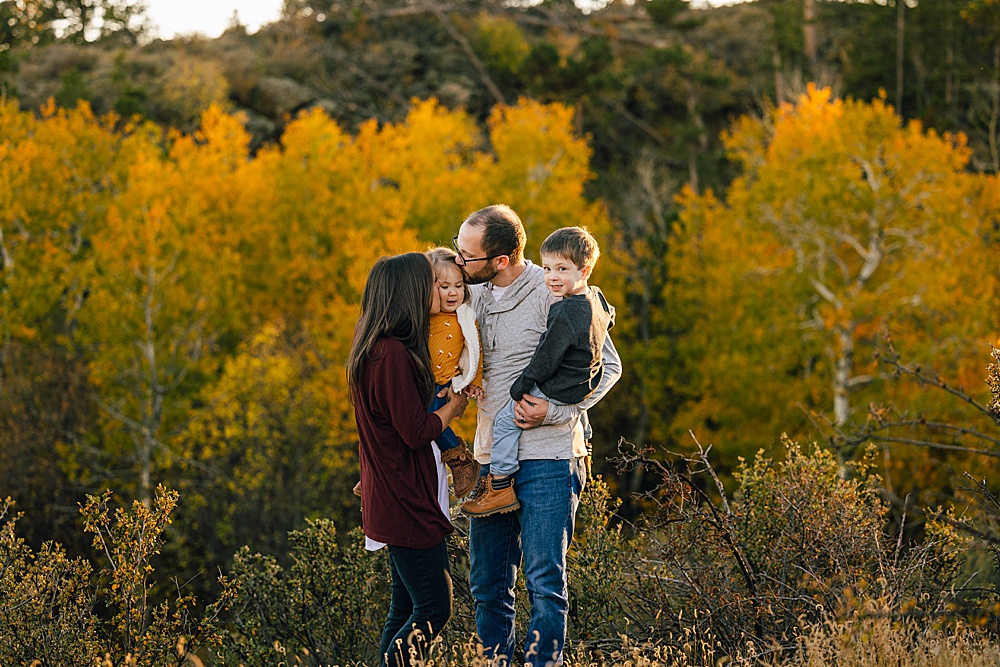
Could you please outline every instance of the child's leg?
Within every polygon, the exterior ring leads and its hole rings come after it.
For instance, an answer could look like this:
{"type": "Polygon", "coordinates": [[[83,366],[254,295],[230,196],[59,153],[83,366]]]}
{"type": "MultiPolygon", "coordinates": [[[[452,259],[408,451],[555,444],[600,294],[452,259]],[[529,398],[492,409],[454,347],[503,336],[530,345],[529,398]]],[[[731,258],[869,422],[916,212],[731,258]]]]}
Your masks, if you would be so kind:
{"type": "MultiPolygon", "coordinates": [[[[446,427],[443,431],[435,440],[441,453],[441,459],[451,471],[454,491],[456,496],[461,498],[469,494],[476,485],[479,475],[479,465],[475,460],[464,441],[459,438],[450,427],[446,427]]],[[[435,395],[428,412],[435,411],[446,403],[447,399],[438,397],[437,393],[449,385],[437,385],[435,389],[435,395]]]]}
{"type": "MultiPolygon", "coordinates": [[[[462,511],[471,517],[485,517],[518,510],[521,506],[514,487],[512,475],[519,469],[518,458],[519,440],[522,430],[515,421],[515,402],[511,399],[495,417],[493,425],[494,440],[491,451],[490,474],[482,479],[473,497],[462,505],[462,511]]],[[[530,392],[532,396],[549,399],[535,386],[530,392]]]]}
{"type": "MultiPolygon", "coordinates": [[[[443,451],[457,447],[459,443],[458,437],[450,427],[445,428],[441,435],[435,439],[440,450],[443,451]]],[[[441,385],[436,385],[434,398],[427,412],[434,412],[446,404],[447,398],[438,396],[439,391],[451,385],[445,384],[441,385]]]]}
{"type": "Polygon", "coordinates": [[[496,415],[493,425],[494,440],[491,450],[490,474],[480,478],[479,483],[472,497],[462,504],[462,511],[472,517],[485,517],[517,510],[521,506],[516,495],[512,475],[519,469],[518,460],[518,447],[521,430],[514,421],[514,402],[509,400],[506,406],[496,415]]]}
{"type": "MultiPolygon", "coordinates": [[[[494,439],[491,451],[491,460],[490,471],[495,477],[511,475],[519,469],[518,461],[519,439],[523,429],[516,425],[514,411],[515,403],[512,399],[495,417],[493,425],[493,431],[494,439]]],[[[536,384],[528,393],[532,396],[540,398],[557,405],[564,404],[547,397],[536,384]]]]}
{"type": "Polygon", "coordinates": [[[496,477],[507,477],[518,470],[518,456],[519,440],[522,429],[515,423],[514,409],[515,403],[512,399],[496,416],[493,423],[493,442],[490,456],[491,460],[490,473],[496,477]]]}

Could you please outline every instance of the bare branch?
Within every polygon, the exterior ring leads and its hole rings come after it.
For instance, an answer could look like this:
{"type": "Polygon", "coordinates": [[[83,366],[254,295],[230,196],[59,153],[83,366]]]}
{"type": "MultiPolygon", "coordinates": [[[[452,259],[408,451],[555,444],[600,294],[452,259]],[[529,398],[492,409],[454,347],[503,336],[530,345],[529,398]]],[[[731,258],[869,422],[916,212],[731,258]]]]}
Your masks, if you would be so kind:
{"type": "Polygon", "coordinates": [[[900,363],[894,350],[890,350],[890,356],[880,355],[880,360],[896,369],[899,373],[911,376],[922,384],[936,387],[953,395],[972,406],[981,412],[995,419],[995,414],[990,408],[981,404],[961,389],[956,389],[939,378],[936,374],[932,376],[924,373],[919,365],[912,368],[900,363]]]}
{"type": "Polygon", "coordinates": [[[841,307],[841,303],[839,299],[832,290],[815,278],[809,280],[819,295],[829,302],[833,304],[837,307],[841,307]]]}
{"type": "Polygon", "coordinates": [[[867,439],[882,442],[889,442],[942,450],[957,451],[997,458],[1000,458],[1000,451],[986,450],[969,447],[939,443],[933,441],[904,438],[876,435],[869,435],[867,439]]]}
{"type": "Polygon", "coordinates": [[[483,83],[498,103],[505,105],[507,103],[502,93],[475,52],[468,40],[453,24],[444,9],[439,5],[425,3],[424,6],[435,14],[446,30],[460,45],[479,75],[483,83]]]}

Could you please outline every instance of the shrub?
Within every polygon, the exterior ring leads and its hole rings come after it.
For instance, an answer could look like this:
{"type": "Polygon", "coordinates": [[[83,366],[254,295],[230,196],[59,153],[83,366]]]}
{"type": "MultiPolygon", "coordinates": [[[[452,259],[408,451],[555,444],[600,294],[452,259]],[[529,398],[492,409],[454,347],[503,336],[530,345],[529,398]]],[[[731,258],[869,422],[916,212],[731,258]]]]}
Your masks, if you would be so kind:
{"type": "Polygon", "coordinates": [[[642,453],[626,455],[626,462],[656,468],[664,481],[652,497],[657,507],[648,517],[650,567],[638,574],[632,607],[648,620],[652,638],[665,642],[689,629],[718,643],[726,654],[737,655],[751,647],[763,652],[775,641],[790,646],[802,627],[833,617],[846,618],[869,614],[921,614],[938,618],[956,597],[955,582],[967,541],[944,522],[929,521],[925,541],[911,545],[885,531],[887,508],[880,499],[878,479],[862,462],[846,480],[833,454],[818,448],[808,453],[787,439],[785,461],[777,461],[760,453],[752,464],[743,463],[736,478],[741,486],[731,500],[724,493],[704,451],[695,459],[678,458],[669,465],[651,461],[642,453]],[[711,484],[720,493],[714,497],[704,490],[711,484]]]}
{"type": "Polygon", "coordinates": [[[96,619],[93,614],[94,596],[89,584],[91,565],[82,559],[69,559],[59,545],[47,541],[36,555],[15,532],[18,515],[11,515],[12,502],[8,498],[0,511],[0,593],[0,664],[31,664],[35,659],[45,665],[84,664],[99,653],[96,619]]]}
{"type": "Polygon", "coordinates": [[[231,572],[223,580],[224,594],[229,601],[230,630],[222,644],[220,656],[226,664],[270,665],[279,664],[326,665],[365,659],[376,665],[381,628],[388,610],[388,565],[383,552],[367,553],[359,530],[352,531],[345,545],[338,545],[334,523],[328,520],[309,521],[306,528],[289,534],[291,566],[283,567],[272,557],[253,553],[246,546],[236,554],[231,572]]]}
{"type": "Polygon", "coordinates": [[[159,82],[159,88],[153,102],[158,120],[187,131],[193,131],[198,125],[202,113],[212,105],[227,106],[229,95],[228,85],[220,67],[214,61],[197,59],[189,56],[178,56],[165,72],[159,82]]]}
{"type": "Polygon", "coordinates": [[[185,664],[193,651],[217,638],[213,615],[195,618],[196,600],[182,594],[175,582],[170,587],[178,591],[173,602],[152,603],[152,595],[155,585],[151,560],[163,544],[163,531],[177,502],[177,494],[160,487],[150,508],[135,501],[130,509],[109,510],[110,491],[101,496],[90,496],[81,509],[86,530],[94,535],[94,546],[106,559],[96,572],[84,558],[69,559],[59,545],[47,543],[35,554],[15,533],[17,516],[10,516],[11,502],[5,502],[0,513],[0,664],[69,665],[93,664],[103,657],[106,664],[128,664],[154,667],[185,664]]]}
{"type": "Polygon", "coordinates": [[[74,68],[63,73],[60,78],[61,85],[55,96],[55,100],[57,105],[68,108],[75,107],[78,102],[82,100],[90,100],[91,94],[86,83],[83,72],[74,68]]]}
{"type": "Polygon", "coordinates": [[[570,601],[568,633],[571,641],[579,645],[601,646],[611,639],[615,644],[621,635],[627,633],[632,619],[630,593],[633,589],[637,573],[643,571],[647,565],[642,553],[644,537],[643,533],[626,531],[627,526],[614,515],[622,501],[611,496],[608,484],[598,477],[588,484],[581,498],[576,534],[567,558],[570,601]]]}
{"type": "MultiPolygon", "coordinates": [[[[284,662],[307,665],[323,665],[355,660],[377,664],[377,651],[389,601],[388,565],[383,551],[365,552],[361,530],[350,531],[345,544],[339,544],[333,521],[310,521],[305,529],[290,533],[290,566],[284,568],[272,557],[242,549],[236,554],[232,570],[223,580],[224,594],[233,604],[229,610],[231,632],[224,641],[221,656],[227,664],[269,665],[284,662]]],[[[583,493],[574,542],[567,562],[570,591],[570,638],[581,646],[618,645],[618,635],[627,629],[628,594],[635,570],[641,568],[637,538],[627,536],[623,526],[612,521],[618,502],[611,497],[606,483],[598,479],[583,493]]],[[[454,595],[454,614],[437,644],[442,650],[467,662],[476,656],[474,605],[468,582],[468,540],[463,521],[457,521],[459,529],[449,542],[454,595]]],[[[518,638],[524,638],[529,614],[526,594],[517,594],[518,638]]],[[[523,591],[523,574],[518,588],[523,591]]]]}

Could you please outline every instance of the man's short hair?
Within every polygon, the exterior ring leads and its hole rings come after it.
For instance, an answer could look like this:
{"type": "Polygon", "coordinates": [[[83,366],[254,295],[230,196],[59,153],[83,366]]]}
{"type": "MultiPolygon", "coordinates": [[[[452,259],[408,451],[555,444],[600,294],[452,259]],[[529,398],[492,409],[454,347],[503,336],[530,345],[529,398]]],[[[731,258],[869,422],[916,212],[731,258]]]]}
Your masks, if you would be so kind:
{"type": "Polygon", "coordinates": [[[566,227],[557,230],[547,237],[540,248],[540,254],[560,257],[570,260],[581,270],[584,266],[594,267],[600,255],[600,251],[597,241],[586,229],[579,227],[566,227]]]}
{"type": "Polygon", "coordinates": [[[526,236],[522,222],[514,210],[506,205],[491,205],[475,212],[468,216],[464,223],[471,226],[483,228],[482,248],[486,256],[494,256],[509,255],[511,264],[517,264],[523,261],[526,236]]]}

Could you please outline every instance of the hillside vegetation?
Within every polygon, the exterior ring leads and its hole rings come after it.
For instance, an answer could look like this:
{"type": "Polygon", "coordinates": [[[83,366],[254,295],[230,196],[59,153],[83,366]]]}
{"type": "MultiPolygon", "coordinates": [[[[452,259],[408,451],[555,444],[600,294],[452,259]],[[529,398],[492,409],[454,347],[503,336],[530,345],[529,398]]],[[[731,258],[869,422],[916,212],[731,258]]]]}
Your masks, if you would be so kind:
{"type": "MultiPolygon", "coordinates": [[[[576,663],[733,664],[882,664],[851,649],[865,636],[922,664],[987,664],[996,654],[1000,380],[989,354],[1000,342],[1000,10],[993,0],[891,3],[767,0],[698,11],[679,0],[603,4],[587,14],[569,3],[288,1],[282,20],[251,35],[237,23],[218,39],[150,40],[135,2],[96,3],[4,0],[0,6],[0,496],[11,496],[0,542],[0,664],[78,664],[108,652],[112,664],[178,662],[177,637],[232,664],[278,664],[277,649],[311,664],[369,661],[386,591],[384,562],[358,551],[357,440],[343,371],[365,275],[379,255],[448,244],[466,214],[494,201],[511,204],[526,222],[529,259],[549,232],[568,223],[590,227],[603,247],[594,280],[619,310],[613,335],[625,364],[624,379],[593,412],[596,483],[573,555],[573,644],[576,663]]],[[[468,593],[458,586],[458,610],[441,650],[463,665],[472,624],[468,593]]],[[[457,574],[466,566],[460,539],[453,554],[457,574]]],[[[471,410],[456,430],[472,436],[471,410]]]]}

